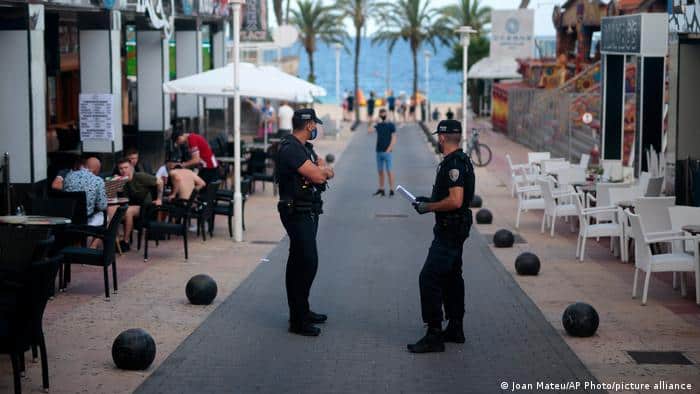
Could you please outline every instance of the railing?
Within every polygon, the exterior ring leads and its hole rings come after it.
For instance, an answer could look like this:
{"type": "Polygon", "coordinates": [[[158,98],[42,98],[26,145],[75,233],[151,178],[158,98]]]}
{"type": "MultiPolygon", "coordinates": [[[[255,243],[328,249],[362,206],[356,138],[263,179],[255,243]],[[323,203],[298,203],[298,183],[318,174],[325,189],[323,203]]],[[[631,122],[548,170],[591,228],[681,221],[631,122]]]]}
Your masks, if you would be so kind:
{"type": "Polygon", "coordinates": [[[553,156],[566,158],[575,161],[579,160],[582,153],[590,153],[595,144],[600,144],[599,130],[601,102],[599,87],[600,63],[595,63],[559,88],[547,90],[534,88],[513,88],[508,91],[508,136],[534,150],[551,152],[553,156]],[[593,121],[585,125],[582,116],[586,113],[591,113],[593,121]]]}

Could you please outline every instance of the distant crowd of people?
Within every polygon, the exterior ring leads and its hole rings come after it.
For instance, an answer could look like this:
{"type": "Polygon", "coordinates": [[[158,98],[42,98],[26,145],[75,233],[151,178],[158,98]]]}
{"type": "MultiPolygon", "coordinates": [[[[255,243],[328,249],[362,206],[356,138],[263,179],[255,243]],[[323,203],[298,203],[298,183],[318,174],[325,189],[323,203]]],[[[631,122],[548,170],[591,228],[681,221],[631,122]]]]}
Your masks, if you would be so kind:
{"type": "MultiPolygon", "coordinates": [[[[393,122],[412,122],[417,120],[417,107],[420,107],[421,115],[421,119],[428,119],[426,104],[426,100],[419,100],[418,105],[414,96],[407,97],[403,91],[398,97],[394,95],[393,91],[389,90],[385,98],[378,98],[375,92],[371,91],[365,102],[367,121],[370,127],[376,122],[375,115],[375,110],[380,107],[387,111],[387,118],[393,122]]],[[[354,119],[356,106],[360,104],[351,90],[345,90],[341,104],[343,109],[343,121],[350,121],[354,119]]],[[[436,106],[430,116],[433,121],[437,121],[441,120],[441,113],[436,106]]],[[[454,118],[454,114],[449,107],[445,114],[445,118],[450,120],[454,118]]]]}

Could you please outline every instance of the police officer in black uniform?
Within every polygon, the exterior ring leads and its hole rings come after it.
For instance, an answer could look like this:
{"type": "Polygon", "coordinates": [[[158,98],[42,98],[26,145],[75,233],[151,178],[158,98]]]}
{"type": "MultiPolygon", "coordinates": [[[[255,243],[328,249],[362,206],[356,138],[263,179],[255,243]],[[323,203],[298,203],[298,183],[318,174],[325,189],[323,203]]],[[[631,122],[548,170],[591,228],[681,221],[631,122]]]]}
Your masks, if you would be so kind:
{"type": "Polygon", "coordinates": [[[428,328],[426,335],[416,343],[407,345],[409,351],[415,353],[440,352],[445,351],[444,342],[464,343],[465,339],[462,326],[464,314],[464,282],[462,276],[462,254],[463,244],[468,236],[472,222],[472,216],[468,206],[474,195],[475,177],[472,164],[469,158],[460,147],[462,129],[461,122],[454,120],[443,120],[438,125],[437,131],[440,150],[445,156],[438,168],[435,183],[430,197],[417,197],[414,207],[419,214],[435,212],[434,238],[419,277],[422,317],[428,328]],[[448,323],[446,329],[442,331],[443,305],[448,323]]]}
{"type": "Polygon", "coordinates": [[[280,217],[290,240],[289,254],[286,270],[286,283],[287,297],[290,311],[289,332],[306,336],[319,336],[320,330],[315,324],[326,322],[327,316],[310,311],[308,298],[313,281],[317,271],[318,259],[316,241],[319,216],[322,212],[321,194],[325,189],[327,181],[334,176],[333,170],[314,152],[312,143],[307,142],[317,137],[317,124],[322,124],[313,109],[300,109],[295,111],[292,119],[293,133],[282,138],[278,154],[276,174],[278,179],[280,199],[278,206],[280,217]]]}

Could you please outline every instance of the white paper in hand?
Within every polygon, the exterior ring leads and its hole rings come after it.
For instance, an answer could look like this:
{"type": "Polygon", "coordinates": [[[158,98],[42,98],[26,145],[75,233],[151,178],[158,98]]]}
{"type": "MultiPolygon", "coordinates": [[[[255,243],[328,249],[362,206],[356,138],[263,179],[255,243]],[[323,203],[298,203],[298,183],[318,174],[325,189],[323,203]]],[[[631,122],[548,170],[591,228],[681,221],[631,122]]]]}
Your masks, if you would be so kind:
{"type": "Polygon", "coordinates": [[[400,194],[410,202],[413,203],[416,201],[416,197],[402,186],[398,185],[396,189],[396,191],[400,194]]]}

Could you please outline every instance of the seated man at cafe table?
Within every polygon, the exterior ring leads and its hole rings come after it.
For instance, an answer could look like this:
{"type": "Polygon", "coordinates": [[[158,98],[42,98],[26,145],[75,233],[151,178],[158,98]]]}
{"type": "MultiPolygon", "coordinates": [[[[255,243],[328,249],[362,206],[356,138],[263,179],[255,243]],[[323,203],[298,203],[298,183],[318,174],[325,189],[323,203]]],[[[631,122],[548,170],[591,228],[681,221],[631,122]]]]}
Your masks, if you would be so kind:
{"type": "Polygon", "coordinates": [[[195,190],[200,191],[206,184],[206,182],[191,170],[185,169],[178,165],[168,171],[168,173],[170,182],[172,186],[172,191],[166,199],[168,200],[177,199],[188,200],[191,196],[192,192],[195,190]]]}
{"type": "Polygon", "coordinates": [[[128,182],[124,185],[124,192],[129,199],[129,206],[124,218],[124,240],[120,242],[123,251],[129,251],[130,245],[126,240],[130,239],[130,236],[133,229],[134,219],[141,214],[141,207],[146,207],[150,204],[160,205],[162,200],[163,190],[164,186],[162,180],[153,175],[142,172],[136,172],[129,159],[125,157],[118,161],[117,166],[119,170],[120,176],[128,178],[128,182]],[[154,187],[157,191],[157,196],[155,200],[152,199],[151,191],[154,187]]]}
{"type": "MultiPolygon", "coordinates": [[[[136,172],[144,172],[152,175],[152,168],[147,164],[140,161],[139,154],[138,150],[134,148],[129,148],[125,150],[125,151],[123,156],[128,159],[130,163],[134,168],[136,172]]],[[[117,165],[114,170],[114,175],[120,175],[119,170],[117,165]]]]}
{"type": "Polygon", "coordinates": [[[85,192],[86,196],[87,224],[91,226],[100,226],[104,224],[105,217],[104,212],[107,208],[107,197],[104,181],[94,173],[99,173],[101,166],[100,160],[95,157],[90,157],[81,163],[80,167],[68,173],[63,181],[63,191],[70,192],[85,192]]]}

